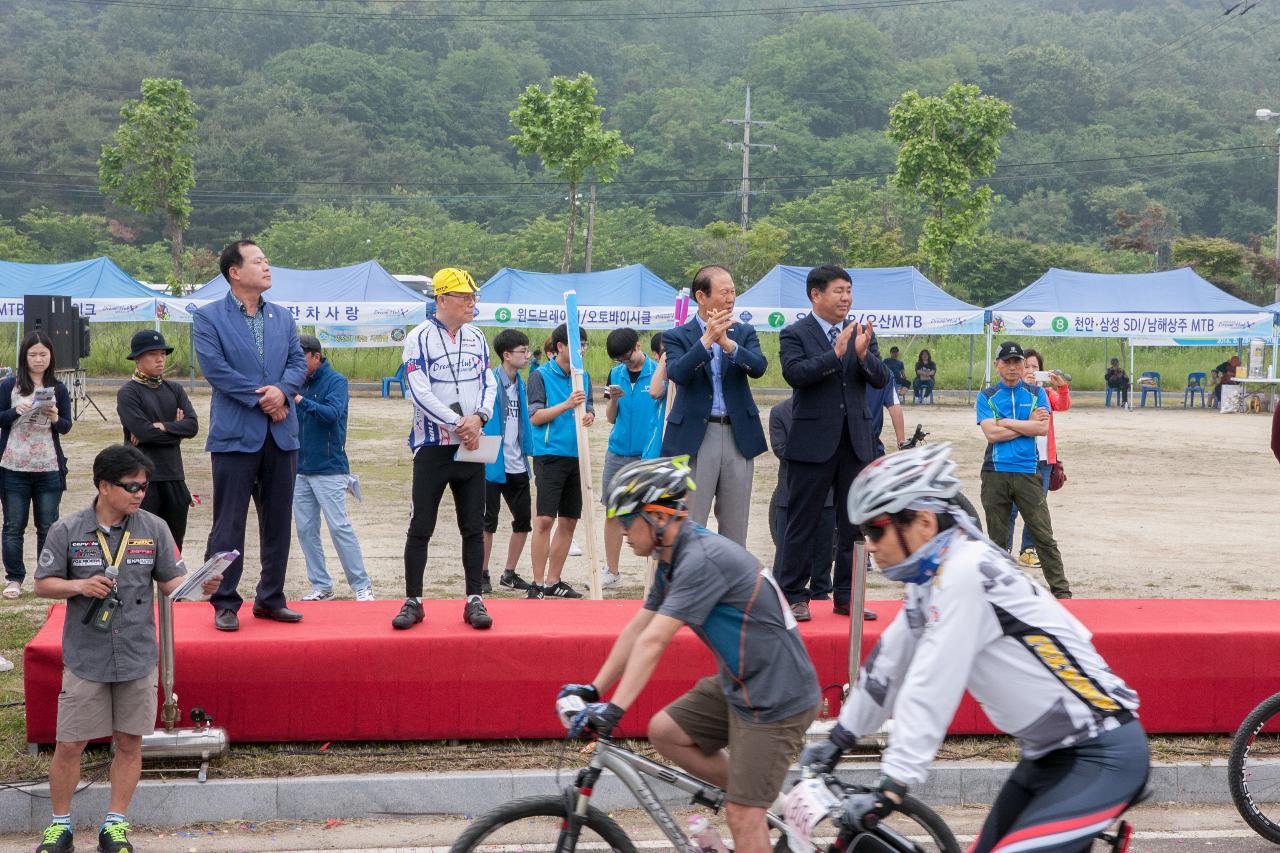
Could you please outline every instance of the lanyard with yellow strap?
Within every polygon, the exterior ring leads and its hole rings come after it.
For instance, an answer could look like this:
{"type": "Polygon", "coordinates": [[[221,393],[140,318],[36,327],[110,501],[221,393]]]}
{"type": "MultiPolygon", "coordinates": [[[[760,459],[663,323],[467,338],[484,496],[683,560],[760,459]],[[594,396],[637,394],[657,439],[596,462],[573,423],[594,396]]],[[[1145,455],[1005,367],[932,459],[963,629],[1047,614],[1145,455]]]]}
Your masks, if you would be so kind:
{"type": "Polygon", "coordinates": [[[106,575],[112,582],[114,588],[106,598],[96,600],[85,617],[85,623],[91,622],[94,629],[101,632],[108,632],[115,612],[121,602],[115,588],[115,583],[119,575],[119,568],[124,560],[130,540],[127,524],[115,555],[111,558],[111,551],[107,537],[100,529],[96,533],[106,566],[106,575]]]}

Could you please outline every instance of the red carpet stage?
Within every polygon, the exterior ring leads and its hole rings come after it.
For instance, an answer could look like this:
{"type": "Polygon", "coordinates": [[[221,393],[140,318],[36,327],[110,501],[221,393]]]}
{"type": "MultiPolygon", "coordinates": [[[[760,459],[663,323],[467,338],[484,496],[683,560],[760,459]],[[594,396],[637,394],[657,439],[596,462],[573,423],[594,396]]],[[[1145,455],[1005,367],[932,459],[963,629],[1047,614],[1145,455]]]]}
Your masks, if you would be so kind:
{"type": "MultiPolygon", "coordinates": [[[[206,708],[234,741],[544,738],[564,735],[553,713],[554,692],[561,683],[592,678],[621,627],[640,605],[637,601],[531,601],[494,598],[488,602],[496,627],[480,633],[462,623],[462,601],[426,601],[426,623],[404,633],[389,626],[401,601],[291,603],[307,617],[301,624],[287,625],[252,618],[248,603],[241,611],[241,630],[233,635],[214,631],[210,605],[183,602],[175,607],[176,687],[184,717],[194,705],[206,708]]],[[[1150,732],[1232,732],[1258,700],[1280,689],[1280,601],[1074,600],[1068,606],[1095,634],[1095,643],[1110,663],[1142,696],[1141,719],[1150,732]]],[[[60,638],[65,607],[53,606],[49,620],[24,652],[28,742],[53,742],[61,671],[60,638]]],[[[663,659],[648,689],[623,721],[623,734],[642,735],[649,716],[714,668],[710,655],[690,632],[681,632],[663,659]]],[[[820,601],[802,631],[824,686],[845,682],[848,619],[833,616],[827,603],[820,601]]],[[[973,701],[966,697],[953,726],[953,733],[989,733],[991,727],[973,701]]],[[[865,654],[898,608],[898,602],[872,602],[881,620],[867,624],[865,654]]],[[[829,692],[834,713],[838,692],[829,692]]]]}

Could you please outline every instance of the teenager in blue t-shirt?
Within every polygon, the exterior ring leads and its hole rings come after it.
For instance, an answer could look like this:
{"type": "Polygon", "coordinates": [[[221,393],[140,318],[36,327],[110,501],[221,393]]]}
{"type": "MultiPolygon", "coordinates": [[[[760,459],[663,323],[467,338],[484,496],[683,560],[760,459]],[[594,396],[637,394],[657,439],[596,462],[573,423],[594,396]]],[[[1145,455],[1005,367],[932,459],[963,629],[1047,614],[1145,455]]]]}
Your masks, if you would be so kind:
{"type": "Polygon", "coordinates": [[[1023,382],[1023,350],[1017,342],[1007,341],[1000,345],[994,364],[1001,381],[981,391],[976,403],[976,419],[988,442],[981,473],[981,499],[986,517],[988,534],[999,547],[1009,550],[1008,520],[1012,504],[1016,502],[1037,546],[1043,573],[1055,598],[1072,598],[1071,592],[1053,532],[1047,504],[1037,472],[1038,457],[1036,437],[1047,435],[1050,415],[1048,398],[1043,389],[1023,382]]]}
{"type": "MultiPolygon", "coordinates": [[[[660,443],[652,442],[656,411],[666,400],[655,399],[651,392],[651,381],[658,364],[645,354],[637,332],[630,328],[619,328],[611,332],[606,339],[606,351],[614,366],[608,376],[606,417],[612,426],[604,463],[601,496],[606,506],[612,478],[623,466],[640,458],[656,458],[660,443]],[[646,450],[653,452],[646,457],[646,450]]],[[[610,520],[605,524],[605,566],[602,576],[602,587],[611,587],[620,582],[619,559],[622,542],[622,531],[617,522],[610,520]]]]}

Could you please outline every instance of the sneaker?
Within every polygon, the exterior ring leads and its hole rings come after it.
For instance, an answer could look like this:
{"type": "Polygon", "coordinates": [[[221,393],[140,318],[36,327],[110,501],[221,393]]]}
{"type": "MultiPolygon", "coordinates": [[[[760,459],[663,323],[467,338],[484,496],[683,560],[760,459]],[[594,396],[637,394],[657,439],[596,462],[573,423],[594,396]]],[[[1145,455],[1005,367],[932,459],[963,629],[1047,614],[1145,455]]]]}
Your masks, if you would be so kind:
{"type": "Polygon", "coordinates": [[[74,846],[73,842],[74,838],[72,829],[69,825],[61,824],[52,824],[44,831],[41,843],[36,849],[36,853],[72,853],[74,846]]]}
{"type": "Polygon", "coordinates": [[[571,599],[580,599],[584,596],[562,580],[544,589],[545,595],[555,597],[571,599]]]}
{"type": "Polygon", "coordinates": [[[98,853],[132,853],[134,849],[127,836],[127,831],[130,827],[125,820],[108,824],[100,830],[98,838],[98,853]]]}
{"type": "Polygon", "coordinates": [[[335,597],[335,592],[331,589],[313,588],[313,589],[300,600],[306,601],[317,601],[330,600],[335,597]]]}
{"type": "Polygon", "coordinates": [[[807,622],[811,620],[810,608],[808,601],[801,601],[790,604],[790,606],[793,616],[797,622],[807,622]]]}
{"type": "Polygon", "coordinates": [[[490,576],[488,572],[482,573],[481,588],[481,594],[483,595],[492,594],[493,591],[490,576]]]}
{"type": "Polygon", "coordinates": [[[1023,551],[1017,559],[1023,565],[1034,568],[1039,568],[1041,564],[1037,552],[1035,548],[1028,548],[1023,551]]]}
{"type": "Polygon", "coordinates": [[[493,621],[486,609],[482,600],[478,598],[472,598],[467,601],[464,608],[464,622],[479,630],[484,630],[490,628],[493,621]]]}
{"type": "Polygon", "coordinates": [[[371,587],[367,587],[355,591],[355,601],[372,601],[376,600],[373,591],[371,587]]]}
{"type": "Polygon", "coordinates": [[[423,621],[425,616],[422,604],[408,597],[397,615],[392,621],[393,628],[400,630],[405,630],[423,621]]]}
{"type": "Polygon", "coordinates": [[[503,587],[515,590],[527,590],[531,586],[513,570],[505,570],[500,578],[499,584],[503,587]]]}
{"type": "Polygon", "coordinates": [[[541,585],[534,583],[527,585],[527,590],[526,599],[543,599],[545,596],[545,588],[541,585]]]}
{"type": "Polygon", "coordinates": [[[583,551],[575,539],[571,539],[571,544],[568,553],[569,556],[583,556],[583,551]]]}
{"type": "Polygon", "coordinates": [[[620,572],[612,572],[603,566],[600,571],[600,575],[601,587],[605,589],[615,587],[621,583],[621,579],[620,572]]]}
{"type": "Polygon", "coordinates": [[[2,655],[0,655],[0,672],[5,672],[10,671],[15,668],[13,662],[9,660],[2,655]]]}

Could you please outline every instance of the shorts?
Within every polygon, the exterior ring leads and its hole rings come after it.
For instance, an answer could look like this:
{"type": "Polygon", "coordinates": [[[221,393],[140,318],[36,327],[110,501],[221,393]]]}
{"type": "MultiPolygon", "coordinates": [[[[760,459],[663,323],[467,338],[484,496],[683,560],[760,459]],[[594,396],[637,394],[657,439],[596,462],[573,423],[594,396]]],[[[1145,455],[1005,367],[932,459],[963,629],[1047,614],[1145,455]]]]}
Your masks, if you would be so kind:
{"type": "Polygon", "coordinates": [[[618,471],[626,465],[641,459],[640,455],[632,456],[624,456],[607,451],[604,460],[601,496],[601,503],[607,506],[611,484],[618,471]]]}
{"type": "Polygon", "coordinates": [[[531,511],[530,478],[527,473],[505,473],[506,480],[502,484],[486,480],[484,526],[484,531],[491,534],[497,531],[500,508],[500,501],[504,501],[513,517],[511,530],[515,533],[526,533],[531,531],[531,511]]]}
{"type": "Polygon", "coordinates": [[[537,488],[536,511],[539,517],[560,517],[576,519],[581,517],[583,499],[577,457],[548,455],[534,457],[534,470],[537,488]]]}
{"type": "Polygon", "coordinates": [[[58,742],[76,742],[94,740],[110,736],[116,731],[140,736],[152,733],[156,726],[158,701],[158,666],[146,675],[130,681],[109,683],[89,681],[81,678],[64,667],[62,686],[58,699],[56,738],[58,742]]]}
{"type": "Polygon", "coordinates": [[[805,733],[817,714],[818,705],[785,719],[769,723],[755,723],[745,720],[730,706],[717,677],[709,676],[699,680],[694,688],[663,709],[704,753],[710,755],[727,746],[730,756],[729,779],[727,790],[728,801],[742,805],[765,808],[772,805],[780,793],[788,771],[803,746],[805,733]]]}

